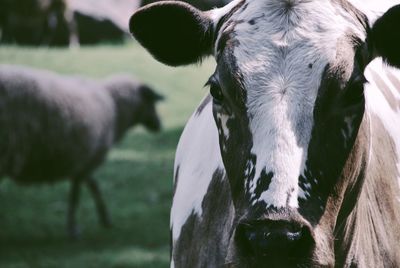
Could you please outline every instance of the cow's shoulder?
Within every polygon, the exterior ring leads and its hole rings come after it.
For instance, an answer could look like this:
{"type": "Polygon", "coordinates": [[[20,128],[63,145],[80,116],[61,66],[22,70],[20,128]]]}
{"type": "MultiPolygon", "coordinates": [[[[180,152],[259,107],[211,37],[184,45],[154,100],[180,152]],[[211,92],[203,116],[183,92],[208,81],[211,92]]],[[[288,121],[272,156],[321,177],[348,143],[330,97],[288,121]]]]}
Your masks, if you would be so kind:
{"type": "Polygon", "coordinates": [[[174,184],[175,190],[171,215],[171,224],[173,224],[173,238],[178,237],[182,226],[193,212],[201,217],[202,211],[201,205],[203,198],[206,194],[214,172],[218,169],[223,169],[223,166],[220,152],[218,138],[218,131],[213,118],[212,109],[212,103],[207,96],[199,106],[203,108],[197,110],[191,117],[185,127],[180,139],[177,149],[174,168],[174,184]]]}
{"type": "MultiPolygon", "coordinates": [[[[205,220],[204,215],[209,213],[207,211],[214,201],[210,200],[216,196],[211,193],[215,190],[222,192],[227,190],[228,186],[220,152],[218,137],[218,130],[215,124],[212,112],[212,103],[210,97],[206,96],[203,100],[196,112],[192,115],[185,128],[180,139],[176,153],[174,173],[174,184],[175,190],[171,214],[171,224],[173,244],[186,235],[181,232],[194,232],[193,228],[201,229],[201,221],[205,220]]],[[[229,194],[223,199],[229,199],[229,194]]]]}

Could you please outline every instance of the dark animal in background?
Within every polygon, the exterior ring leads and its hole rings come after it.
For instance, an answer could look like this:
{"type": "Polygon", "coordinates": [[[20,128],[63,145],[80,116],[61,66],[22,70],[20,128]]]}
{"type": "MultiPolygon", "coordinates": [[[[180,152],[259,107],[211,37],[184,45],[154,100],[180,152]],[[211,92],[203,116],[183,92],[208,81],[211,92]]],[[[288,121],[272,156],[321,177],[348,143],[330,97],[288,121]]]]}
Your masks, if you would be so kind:
{"type": "Polygon", "coordinates": [[[130,29],[139,42],[160,62],[173,66],[200,62],[203,56],[214,55],[217,65],[208,82],[211,91],[188,122],[180,139],[175,160],[175,188],[171,216],[172,249],[171,267],[252,267],[256,268],[323,267],[400,267],[400,15],[399,0],[235,0],[222,8],[203,12],[185,3],[174,1],[159,2],[139,9],[130,19],[130,29]]]}
{"type": "MultiPolygon", "coordinates": [[[[25,45],[64,46],[72,46],[94,44],[104,42],[121,43],[129,36],[128,21],[130,13],[137,9],[140,5],[145,5],[158,0],[84,0],[0,0],[0,43],[13,43],[25,45]]],[[[230,0],[185,0],[185,1],[202,10],[206,10],[225,5],[230,0]]]]}
{"type": "Polygon", "coordinates": [[[14,66],[0,65],[0,177],[8,177],[20,184],[51,183],[68,178],[71,182],[67,220],[68,233],[72,236],[77,236],[76,211],[79,200],[79,191],[82,183],[88,187],[94,199],[100,221],[105,226],[110,226],[110,220],[98,186],[91,174],[101,164],[114,143],[121,139],[128,129],[136,125],[142,125],[151,131],[159,131],[161,122],[156,111],[156,103],[163,97],[147,86],[127,76],[115,76],[99,81],[76,77],[63,76],[47,71],[14,66]]]}
{"type": "Polygon", "coordinates": [[[114,23],[111,20],[104,18],[101,19],[76,11],[74,13],[74,22],[76,26],[76,32],[78,41],[79,39],[79,44],[94,44],[104,42],[122,43],[127,36],[127,34],[114,23]]]}
{"type": "MultiPolygon", "coordinates": [[[[103,42],[121,43],[126,38],[128,29],[122,28],[119,24],[103,14],[97,16],[91,13],[84,9],[80,9],[67,0],[0,0],[0,42],[5,43],[14,43],[24,45],[67,46],[69,45],[74,46],[81,44],[93,44],[103,42]]],[[[96,13],[100,8],[95,5],[89,5],[91,12],[96,13]]],[[[116,3],[111,0],[107,2],[110,9],[121,3],[116,3]]],[[[135,0],[131,0],[132,10],[136,7],[135,0]]],[[[104,10],[104,0],[101,5],[104,10]]]]}
{"type": "Polygon", "coordinates": [[[0,0],[0,41],[4,43],[14,43],[28,45],[48,45],[59,46],[77,42],[76,27],[72,12],[68,9],[64,0],[0,0]]]}

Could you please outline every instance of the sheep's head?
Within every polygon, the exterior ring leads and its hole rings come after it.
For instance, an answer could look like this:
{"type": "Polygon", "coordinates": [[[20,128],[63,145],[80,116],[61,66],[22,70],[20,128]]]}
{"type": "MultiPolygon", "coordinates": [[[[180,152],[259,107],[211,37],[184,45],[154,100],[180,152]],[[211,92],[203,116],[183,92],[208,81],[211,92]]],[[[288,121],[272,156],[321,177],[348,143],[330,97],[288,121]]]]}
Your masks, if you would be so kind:
{"type": "Polygon", "coordinates": [[[156,92],[147,85],[142,85],[138,88],[140,99],[141,99],[140,104],[140,116],[139,121],[143,124],[145,128],[151,131],[159,131],[161,127],[161,122],[156,110],[156,103],[164,99],[164,97],[156,92]]]}
{"type": "Polygon", "coordinates": [[[161,127],[161,122],[156,110],[156,103],[164,99],[164,97],[148,86],[137,81],[129,76],[123,75],[116,75],[106,80],[106,87],[109,91],[114,101],[116,109],[116,121],[117,135],[118,139],[123,135],[125,131],[131,127],[139,124],[144,126],[147,129],[153,132],[159,131],[161,127]]]}

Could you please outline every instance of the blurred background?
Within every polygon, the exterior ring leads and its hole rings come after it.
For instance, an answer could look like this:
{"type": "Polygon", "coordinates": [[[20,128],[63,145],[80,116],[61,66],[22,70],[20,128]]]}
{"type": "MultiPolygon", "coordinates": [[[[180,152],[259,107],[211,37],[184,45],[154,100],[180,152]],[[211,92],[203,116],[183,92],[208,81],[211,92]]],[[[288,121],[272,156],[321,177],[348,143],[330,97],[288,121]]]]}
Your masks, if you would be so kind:
{"type": "MultiPolygon", "coordinates": [[[[120,143],[113,147],[104,164],[97,169],[94,175],[101,187],[114,227],[106,230],[99,226],[93,202],[86,188],[82,189],[80,205],[78,211],[78,223],[81,230],[81,237],[74,242],[66,236],[65,220],[67,209],[67,200],[70,184],[66,181],[50,185],[21,186],[6,178],[0,178],[0,268],[48,267],[169,267],[169,213],[172,196],[173,163],[176,146],[185,123],[208,90],[202,87],[213,71],[214,63],[211,59],[204,61],[202,65],[174,68],[164,66],[156,61],[128,35],[127,24],[130,16],[137,8],[151,1],[123,0],[0,0],[0,64],[11,64],[49,70],[64,75],[77,75],[97,79],[117,73],[128,74],[147,84],[165,96],[166,100],[157,107],[164,127],[159,134],[151,134],[140,127],[131,129],[120,143]]],[[[188,0],[202,10],[223,5],[225,0],[188,0]]]]}

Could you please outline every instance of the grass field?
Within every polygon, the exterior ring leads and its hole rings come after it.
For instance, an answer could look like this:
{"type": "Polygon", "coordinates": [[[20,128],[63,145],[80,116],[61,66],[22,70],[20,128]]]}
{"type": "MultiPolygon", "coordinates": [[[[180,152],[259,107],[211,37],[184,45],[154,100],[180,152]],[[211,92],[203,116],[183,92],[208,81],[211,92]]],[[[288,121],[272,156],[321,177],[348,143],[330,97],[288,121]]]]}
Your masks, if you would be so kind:
{"type": "Polygon", "coordinates": [[[73,268],[108,267],[169,267],[169,212],[172,195],[172,178],[174,153],[181,132],[186,121],[207,91],[202,87],[213,70],[214,64],[212,60],[205,61],[202,66],[195,66],[175,68],[167,67],[155,61],[136,43],[130,41],[126,45],[118,46],[106,45],[80,48],[75,50],[42,48],[38,49],[9,46],[0,46],[0,63],[24,65],[52,70],[64,74],[76,74],[97,78],[116,73],[125,73],[132,74],[155,88],[168,99],[158,107],[161,115],[164,127],[161,133],[153,135],[140,128],[132,129],[121,143],[114,147],[108,156],[107,162],[96,171],[95,175],[101,187],[115,226],[109,230],[102,229],[98,224],[93,202],[85,188],[82,193],[78,219],[82,234],[78,241],[70,241],[66,236],[65,228],[66,200],[69,188],[68,182],[50,185],[22,187],[6,179],[0,181],[0,268],[45,267],[69,267],[73,268]]]}

